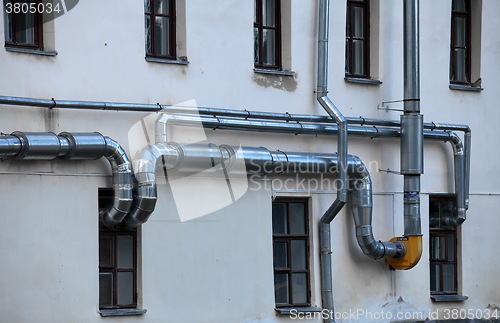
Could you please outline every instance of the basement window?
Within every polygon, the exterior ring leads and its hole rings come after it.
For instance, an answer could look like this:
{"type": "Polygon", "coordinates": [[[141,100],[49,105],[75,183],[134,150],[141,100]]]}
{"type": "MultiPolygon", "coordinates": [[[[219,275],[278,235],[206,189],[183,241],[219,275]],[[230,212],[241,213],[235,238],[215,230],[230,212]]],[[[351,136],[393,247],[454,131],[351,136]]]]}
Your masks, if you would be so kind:
{"type": "Polygon", "coordinates": [[[310,296],[311,295],[309,253],[309,227],[308,200],[303,198],[277,198],[273,204],[272,210],[274,279],[275,301],[275,305],[278,312],[280,308],[299,307],[310,307],[311,303],[310,296]]]}
{"type": "MultiPolygon", "coordinates": [[[[144,314],[147,311],[137,309],[137,280],[138,276],[137,265],[137,251],[138,247],[137,229],[130,230],[123,228],[109,229],[100,224],[99,227],[99,307],[101,316],[134,315],[144,314]]],[[[99,189],[99,209],[110,206],[113,202],[113,189],[99,189]]]]}

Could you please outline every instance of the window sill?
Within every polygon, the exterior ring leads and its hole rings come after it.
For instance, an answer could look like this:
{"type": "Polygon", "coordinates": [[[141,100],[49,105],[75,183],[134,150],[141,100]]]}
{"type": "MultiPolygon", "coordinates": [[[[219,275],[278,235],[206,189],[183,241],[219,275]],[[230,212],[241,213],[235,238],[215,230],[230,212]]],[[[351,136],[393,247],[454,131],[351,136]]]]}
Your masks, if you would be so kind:
{"type": "Polygon", "coordinates": [[[266,69],[256,68],[254,68],[254,72],[256,73],[263,74],[275,75],[282,76],[294,76],[295,74],[295,72],[291,71],[270,70],[266,69]]]}
{"type": "Polygon", "coordinates": [[[167,64],[182,65],[188,65],[189,63],[189,61],[185,60],[176,60],[161,58],[149,57],[145,57],[145,60],[148,62],[161,63],[167,64]]]}
{"type": "Polygon", "coordinates": [[[455,295],[431,295],[430,297],[433,301],[438,302],[462,302],[468,299],[468,297],[467,296],[455,295]]]}
{"type": "Polygon", "coordinates": [[[344,79],[346,82],[362,84],[375,85],[379,85],[383,83],[383,82],[379,80],[375,80],[362,78],[349,77],[345,77],[344,79]]]}
{"type": "Polygon", "coordinates": [[[143,315],[148,311],[145,309],[102,309],[98,311],[102,317],[122,316],[143,315]]]}
{"type": "Polygon", "coordinates": [[[58,53],[55,51],[44,51],[40,50],[23,48],[9,47],[5,46],[6,51],[20,53],[32,54],[46,56],[56,56],[58,53]]]}
{"type": "Polygon", "coordinates": [[[474,87],[469,85],[451,84],[450,83],[449,87],[451,90],[455,90],[470,91],[479,92],[483,90],[483,88],[479,87],[474,87]]]}
{"type": "Polygon", "coordinates": [[[275,311],[280,315],[290,315],[300,313],[319,312],[323,311],[322,310],[321,308],[315,307],[282,307],[280,308],[275,308],[275,311]]]}

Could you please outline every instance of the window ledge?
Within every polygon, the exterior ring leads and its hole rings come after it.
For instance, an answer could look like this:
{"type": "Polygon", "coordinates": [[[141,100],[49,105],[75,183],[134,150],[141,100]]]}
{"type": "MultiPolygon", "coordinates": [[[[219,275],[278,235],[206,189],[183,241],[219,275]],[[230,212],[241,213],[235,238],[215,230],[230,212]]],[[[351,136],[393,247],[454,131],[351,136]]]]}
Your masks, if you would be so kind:
{"type": "Polygon", "coordinates": [[[315,307],[282,307],[280,308],[275,308],[275,311],[280,315],[290,315],[300,313],[317,312],[321,312],[322,310],[321,308],[315,307]]]}
{"type": "Polygon", "coordinates": [[[283,76],[294,76],[295,74],[295,72],[291,71],[270,70],[266,69],[256,68],[254,70],[255,73],[264,74],[276,75],[283,76]]]}
{"type": "Polygon", "coordinates": [[[5,47],[6,51],[13,52],[22,53],[39,55],[46,56],[56,56],[58,53],[55,51],[44,51],[40,50],[23,48],[9,47],[5,47]]]}
{"type": "Polygon", "coordinates": [[[468,296],[454,295],[431,295],[430,297],[433,301],[438,302],[462,302],[468,299],[468,296]]]}
{"type": "Polygon", "coordinates": [[[349,77],[345,77],[344,79],[346,82],[363,84],[374,85],[379,85],[383,83],[383,82],[379,80],[375,80],[362,78],[349,77]]]}
{"type": "Polygon", "coordinates": [[[149,57],[145,57],[145,60],[149,62],[162,63],[169,64],[184,65],[188,65],[189,63],[189,61],[185,60],[176,60],[161,58],[149,57]]]}
{"type": "Polygon", "coordinates": [[[479,92],[483,90],[483,88],[479,87],[475,87],[468,85],[450,84],[449,87],[452,90],[457,90],[470,91],[479,92]]]}
{"type": "Polygon", "coordinates": [[[145,309],[102,309],[98,311],[102,317],[121,316],[142,315],[143,315],[148,311],[145,309]]]}

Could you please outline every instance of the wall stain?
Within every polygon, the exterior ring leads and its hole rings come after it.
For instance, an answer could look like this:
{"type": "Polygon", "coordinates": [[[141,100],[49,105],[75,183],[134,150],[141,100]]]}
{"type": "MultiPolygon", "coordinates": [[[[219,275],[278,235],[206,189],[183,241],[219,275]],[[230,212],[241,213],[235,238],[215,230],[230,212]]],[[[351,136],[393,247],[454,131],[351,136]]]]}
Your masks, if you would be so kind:
{"type": "Polygon", "coordinates": [[[253,80],[257,85],[262,86],[267,88],[272,87],[281,90],[290,92],[294,92],[297,88],[297,73],[293,76],[270,75],[266,74],[257,74],[257,73],[253,75],[253,80]]]}

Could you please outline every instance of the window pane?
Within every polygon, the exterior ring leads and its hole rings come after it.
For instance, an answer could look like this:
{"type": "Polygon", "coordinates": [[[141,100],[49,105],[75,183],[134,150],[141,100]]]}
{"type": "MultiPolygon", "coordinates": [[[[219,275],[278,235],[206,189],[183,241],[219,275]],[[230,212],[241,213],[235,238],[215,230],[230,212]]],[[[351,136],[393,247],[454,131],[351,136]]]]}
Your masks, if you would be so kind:
{"type": "Polygon", "coordinates": [[[456,291],[455,286],[454,265],[452,264],[443,264],[443,291],[446,292],[452,292],[456,291]]]}
{"type": "Polygon", "coordinates": [[[288,290],[288,274],[279,274],[275,273],[274,278],[275,298],[275,302],[278,304],[287,304],[289,303],[288,290]]]}
{"type": "Polygon", "coordinates": [[[455,71],[454,79],[455,81],[466,82],[467,82],[466,69],[466,50],[464,49],[456,48],[455,51],[455,64],[454,73],[455,71]]]}
{"type": "Polygon", "coordinates": [[[445,246],[445,237],[441,236],[435,236],[431,238],[431,259],[436,260],[444,260],[445,258],[445,251],[446,253],[445,246]]]}
{"type": "Polygon", "coordinates": [[[454,261],[455,245],[455,239],[454,234],[449,234],[447,237],[448,241],[447,242],[448,251],[447,249],[447,261],[454,261]]]}
{"type": "Polygon", "coordinates": [[[7,14],[4,14],[5,23],[4,26],[5,37],[5,41],[12,41],[11,15],[7,14]]]}
{"type": "Polygon", "coordinates": [[[440,227],[439,210],[439,202],[434,200],[430,200],[429,203],[429,207],[430,225],[429,223],[430,228],[438,228],[440,227]]]}
{"type": "Polygon", "coordinates": [[[124,236],[117,236],[117,262],[118,268],[133,268],[133,236],[128,236],[122,235],[124,236]]]}
{"type": "Polygon", "coordinates": [[[34,26],[35,24],[35,19],[34,14],[26,13],[16,15],[16,42],[24,44],[35,44],[35,30],[34,26]]]}
{"type": "Polygon", "coordinates": [[[258,35],[259,33],[258,28],[254,27],[254,63],[256,63],[256,65],[259,61],[259,44],[258,35]]]}
{"type": "Polygon", "coordinates": [[[345,47],[346,49],[345,69],[345,72],[348,74],[350,74],[350,52],[349,39],[346,39],[345,47]]]}
{"type": "Polygon", "coordinates": [[[169,14],[169,0],[154,0],[155,8],[155,13],[160,14],[169,14]]]}
{"type": "Polygon", "coordinates": [[[267,26],[274,27],[276,23],[275,19],[276,15],[276,0],[264,0],[262,1],[263,7],[263,22],[264,26],[267,26]]]}
{"type": "Polygon", "coordinates": [[[306,266],[306,241],[304,240],[292,240],[291,243],[291,269],[294,270],[303,270],[307,269],[306,266]]]}
{"type": "Polygon", "coordinates": [[[274,243],[274,267],[279,268],[286,268],[288,267],[287,260],[287,243],[283,242],[276,242],[278,243],[274,243]]]}
{"type": "Polygon", "coordinates": [[[454,26],[455,26],[454,30],[455,46],[465,47],[466,45],[467,29],[467,21],[465,17],[454,17],[455,21],[454,26]]]}
{"type": "Polygon", "coordinates": [[[112,266],[113,264],[112,242],[112,241],[113,240],[109,239],[102,238],[99,242],[99,266],[112,266]]]}
{"type": "Polygon", "coordinates": [[[118,272],[117,291],[118,300],[118,305],[126,305],[133,304],[133,286],[134,276],[133,272],[118,272]]]}
{"type": "Polygon", "coordinates": [[[145,28],[146,46],[146,53],[148,54],[152,54],[153,52],[152,48],[151,31],[151,17],[148,15],[146,15],[145,20],[145,28]]]}
{"type": "Polygon", "coordinates": [[[275,30],[265,29],[263,31],[263,62],[261,62],[265,65],[276,65],[275,50],[276,50],[275,45],[276,38],[275,37],[275,30]]]}
{"type": "Polygon", "coordinates": [[[303,273],[299,273],[301,274],[292,274],[292,293],[293,303],[297,304],[298,303],[307,303],[307,274],[303,273]]]}
{"type": "Polygon", "coordinates": [[[169,41],[169,17],[155,17],[155,54],[157,55],[168,56],[170,52],[169,41]]]}
{"type": "Polygon", "coordinates": [[[152,0],[144,0],[145,12],[151,12],[150,1],[152,0]]]}
{"type": "Polygon", "coordinates": [[[353,73],[356,74],[363,75],[365,74],[364,67],[364,40],[353,40],[353,73]]]}
{"type": "Polygon", "coordinates": [[[111,273],[100,273],[99,276],[99,302],[100,306],[107,306],[112,305],[113,293],[112,294],[113,288],[113,274],[111,273]]]}
{"type": "Polygon", "coordinates": [[[466,11],[466,0],[453,0],[452,5],[453,11],[458,11],[462,12],[466,11]]]}
{"type": "Polygon", "coordinates": [[[435,264],[431,264],[430,269],[430,288],[431,292],[436,292],[440,291],[440,265],[435,264]]]}
{"type": "Polygon", "coordinates": [[[272,209],[273,225],[273,233],[276,234],[286,234],[287,232],[286,212],[285,203],[273,203],[272,209]]]}
{"type": "Polygon", "coordinates": [[[351,24],[352,32],[352,36],[355,37],[364,37],[364,10],[362,7],[358,7],[354,6],[352,9],[353,20],[351,24]]]}
{"type": "Polygon", "coordinates": [[[290,219],[290,233],[293,234],[306,234],[305,211],[304,204],[302,203],[290,203],[289,205],[290,219]]]}

